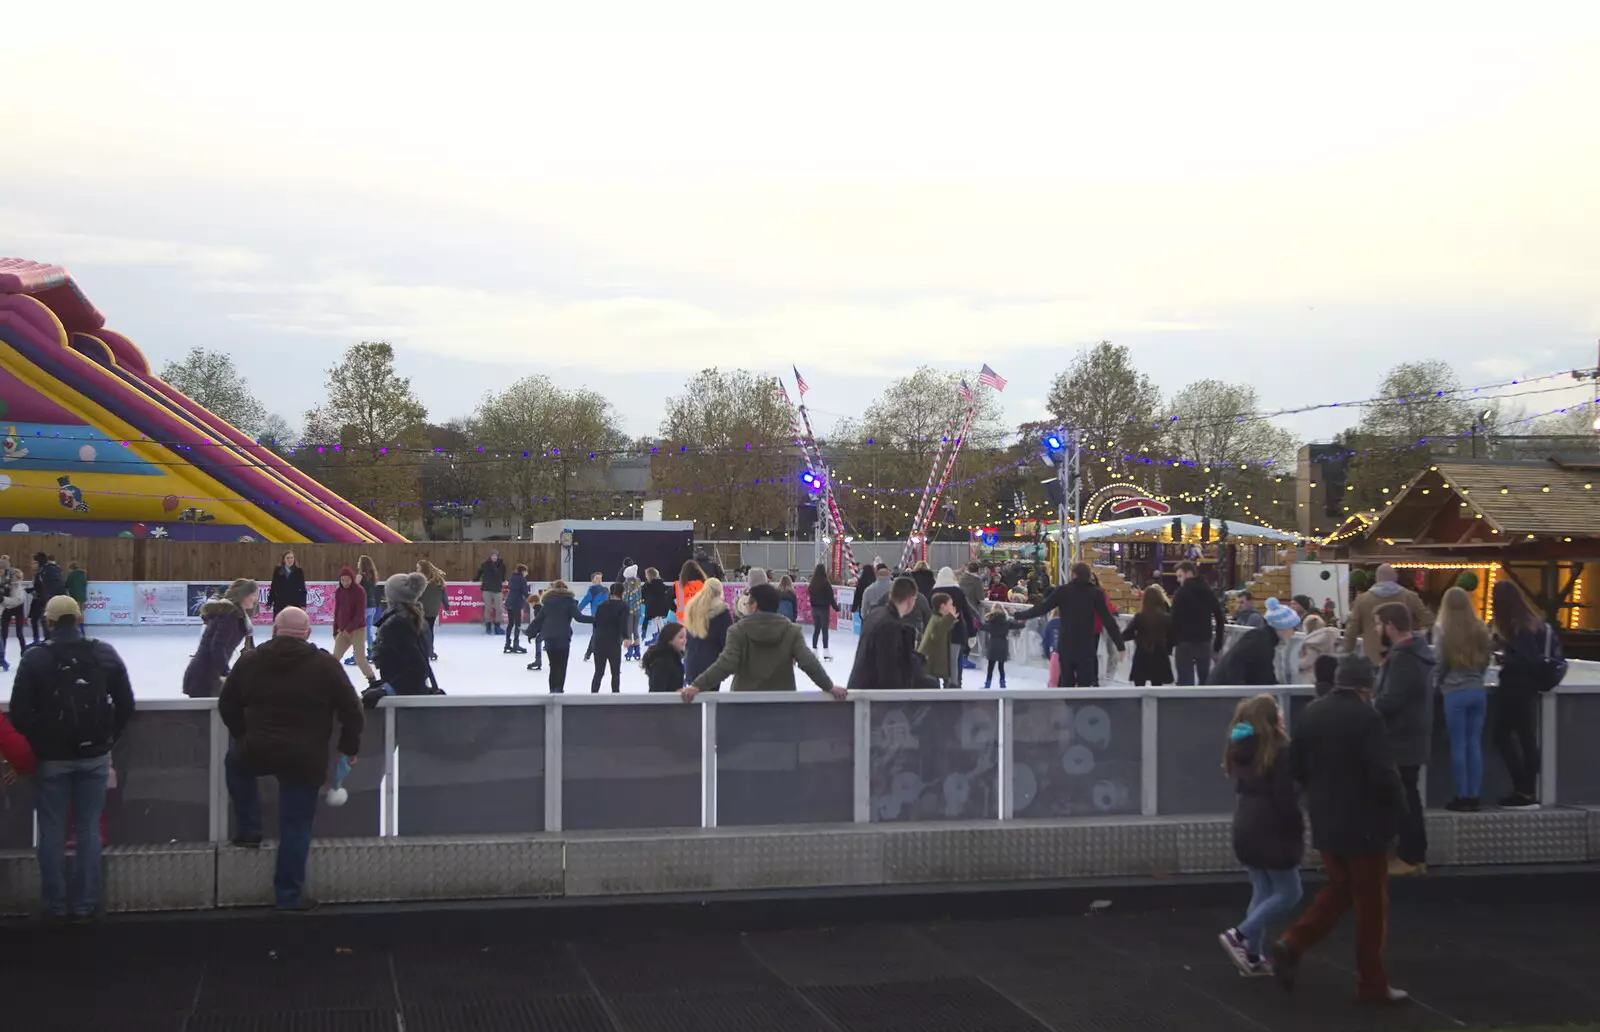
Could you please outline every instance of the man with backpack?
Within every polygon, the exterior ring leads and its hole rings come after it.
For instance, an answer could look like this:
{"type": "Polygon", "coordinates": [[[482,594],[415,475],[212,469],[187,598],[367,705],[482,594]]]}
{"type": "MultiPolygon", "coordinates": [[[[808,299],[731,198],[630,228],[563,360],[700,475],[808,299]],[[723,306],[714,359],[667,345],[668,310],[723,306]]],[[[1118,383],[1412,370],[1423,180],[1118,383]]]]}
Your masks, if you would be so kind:
{"type": "Polygon", "coordinates": [[[113,745],[121,736],[136,708],[127,669],[110,644],[82,636],[82,611],[69,595],[57,595],[48,601],[43,616],[50,635],[45,645],[27,650],[18,664],[10,702],[10,720],[28,741],[38,761],[35,790],[41,894],[47,917],[91,921],[97,912],[100,877],[101,841],[99,823],[105,800],[113,745]],[[66,876],[66,841],[69,810],[76,828],[77,858],[69,887],[66,876]]]}

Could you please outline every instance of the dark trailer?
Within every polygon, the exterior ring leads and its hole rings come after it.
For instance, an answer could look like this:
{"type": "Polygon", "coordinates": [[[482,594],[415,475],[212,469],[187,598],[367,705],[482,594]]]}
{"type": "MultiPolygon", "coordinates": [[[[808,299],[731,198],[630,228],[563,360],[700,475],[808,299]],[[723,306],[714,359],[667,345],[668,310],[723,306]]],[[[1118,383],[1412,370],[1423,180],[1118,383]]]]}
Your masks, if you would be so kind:
{"type": "Polygon", "coordinates": [[[665,581],[675,579],[681,566],[694,556],[694,523],[689,521],[588,520],[554,520],[534,525],[531,532],[532,542],[560,544],[560,576],[570,584],[581,584],[597,571],[609,582],[618,578],[629,560],[637,564],[641,575],[646,568],[656,567],[665,581]]]}

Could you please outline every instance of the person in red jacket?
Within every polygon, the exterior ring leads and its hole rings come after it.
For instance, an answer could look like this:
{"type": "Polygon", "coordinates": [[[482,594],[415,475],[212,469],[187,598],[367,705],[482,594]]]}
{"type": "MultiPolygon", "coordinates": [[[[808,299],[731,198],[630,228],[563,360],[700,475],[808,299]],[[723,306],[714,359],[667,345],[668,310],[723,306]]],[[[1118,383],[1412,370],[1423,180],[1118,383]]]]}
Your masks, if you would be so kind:
{"type": "Polygon", "coordinates": [[[5,784],[13,784],[19,774],[31,774],[35,770],[36,764],[34,753],[26,738],[14,728],[4,714],[0,714],[0,755],[10,767],[5,773],[5,784]]]}
{"type": "Polygon", "coordinates": [[[347,649],[353,649],[356,666],[369,682],[376,681],[376,676],[366,657],[366,595],[351,566],[343,566],[339,574],[339,585],[335,592],[335,602],[333,622],[334,638],[333,656],[336,660],[342,658],[347,649]]]}

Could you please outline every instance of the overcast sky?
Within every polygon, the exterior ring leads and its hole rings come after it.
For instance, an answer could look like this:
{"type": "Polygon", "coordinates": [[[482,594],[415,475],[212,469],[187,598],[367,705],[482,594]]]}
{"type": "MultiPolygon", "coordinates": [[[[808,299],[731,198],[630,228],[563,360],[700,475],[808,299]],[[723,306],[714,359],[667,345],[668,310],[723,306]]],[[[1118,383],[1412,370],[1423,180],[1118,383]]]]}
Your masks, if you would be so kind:
{"type": "MultiPolygon", "coordinates": [[[[1408,358],[1445,358],[1468,384],[1595,364],[1600,325],[1600,5],[1549,3],[1516,10],[1514,26],[1496,25],[1468,4],[1302,5],[1145,5],[1122,21],[1093,4],[581,4],[579,13],[502,15],[496,6],[88,3],[8,13],[0,121],[0,253],[60,263],[157,365],[195,345],[230,349],[266,404],[294,421],[322,395],[323,370],[347,343],[387,337],[436,420],[467,413],[483,392],[535,371],[608,393],[634,434],[655,430],[663,398],[708,364],[805,375],[822,424],[859,411],[889,379],[922,363],[953,369],[988,362],[1012,381],[1004,397],[1008,422],[1039,418],[1048,381],[1079,348],[1103,338],[1126,344],[1166,392],[1205,376],[1253,382],[1270,408],[1367,397],[1389,365],[1408,358]]],[[[1299,435],[1327,437],[1349,417],[1336,413],[1285,422],[1299,435]]],[[[1567,395],[1526,398],[1530,412],[1557,407],[1567,395]]]]}

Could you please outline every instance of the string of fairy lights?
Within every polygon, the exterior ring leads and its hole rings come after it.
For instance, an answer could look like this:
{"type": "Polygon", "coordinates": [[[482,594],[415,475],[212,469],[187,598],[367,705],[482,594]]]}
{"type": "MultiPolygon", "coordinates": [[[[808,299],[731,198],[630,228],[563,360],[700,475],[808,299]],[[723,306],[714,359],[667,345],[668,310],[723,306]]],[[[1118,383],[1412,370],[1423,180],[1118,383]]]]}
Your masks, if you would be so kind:
{"type": "MultiPolygon", "coordinates": [[[[1222,417],[1186,419],[1174,414],[1148,424],[1127,423],[1085,428],[1084,467],[1110,477],[1127,476],[1125,470],[1145,467],[1159,476],[1160,469],[1185,469],[1216,476],[1224,471],[1263,474],[1259,487],[1232,489],[1218,480],[1201,491],[1180,491],[1162,497],[1192,504],[1227,499],[1255,524],[1272,528],[1271,518],[1255,507],[1287,504],[1279,497],[1256,498],[1257,491],[1281,484],[1294,473],[1275,474],[1282,466],[1280,459],[1221,459],[1214,461],[1158,454],[1146,446],[1133,453],[1120,450],[1114,435],[1132,425],[1159,430],[1214,428],[1340,408],[1368,409],[1471,398],[1482,402],[1571,390],[1571,384],[1551,384],[1557,379],[1598,379],[1600,369],[1561,371],[1448,390],[1330,402],[1222,417]],[[1098,433],[1112,434],[1101,445],[1098,433]]],[[[565,477],[571,464],[646,457],[652,461],[729,458],[763,452],[788,454],[796,447],[792,440],[764,441],[705,448],[661,442],[600,449],[511,449],[499,442],[445,448],[397,443],[365,446],[304,440],[293,443],[265,439],[255,443],[297,456],[308,452],[332,459],[382,460],[386,468],[423,467],[445,462],[455,469],[489,464],[501,470],[522,460],[562,464],[565,477]]],[[[637,501],[772,487],[794,490],[799,475],[762,477],[637,490],[598,489],[443,501],[351,499],[372,506],[405,507],[497,506],[516,509],[529,505],[610,497],[637,501]]],[[[867,518],[846,512],[858,531],[866,522],[904,525],[912,515],[897,508],[895,499],[921,496],[923,488],[858,483],[848,474],[835,483],[876,512],[867,518]]],[[[124,448],[153,445],[184,453],[207,447],[239,451],[244,446],[228,440],[168,441],[146,436],[120,440],[96,434],[47,433],[37,430],[20,438],[119,445],[124,448]]],[[[1032,519],[1041,508],[1053,516],[1055,506],[1027,499],[1019,492],[1010,505],[991,501],[981,512],[969,501],[964,522],[932,520],[932,529],[967,530],[1005,518],[1032,519]]],[[[97,495],[162,499],[163,503],[233,503],[282,506],[327,507],[318,501],[94,490],[97,495]]],[[[950,440],[929,436],[881,442],[872,437],[840,447],[824,447],[824,459],[832,463],[893,453],[913,443],[950,440]]],[[[1407,443],[1335,453],[1323,459],[1357,459],[1381,452],[1413,451],[1476,435],[1479,427],[1453,433],[1422,436],[1407,443]]],[[[1025,460],[1010,459],[974,476],[951,481],[951,487],[966,487],[1026,470],[1025,460]]],[[[1600,397],[1518,419],[1507,425],[1529,425],[1544,417],[1584,410],[1600,403],[1600,397]]],[[[51,458],[52,466],[68,467],[75,462],[102,470],[118,465],[86,449],[87,458],[51,458]]],[[[264,468],[264,462],[241,452],[239,458],[206,463],[209,468],[264,468]]],[[[189,460],[141,457],[127,459],[128,466],[188,466],[189,460]]],[[[1010,432],[969,435],[965,443],[1009,440],[1018,434],[1010,432]]],[[[10,489],[57,491],[56,487],[14,483],[10,489]]],[[[1379,489],[1392,499],[1404,484],[1379,489]]],[[[612,516],[631,516],[632,508],[612,509],[612,516]]]]}

